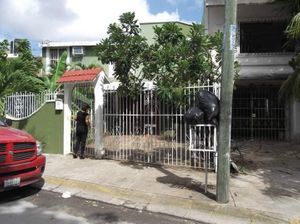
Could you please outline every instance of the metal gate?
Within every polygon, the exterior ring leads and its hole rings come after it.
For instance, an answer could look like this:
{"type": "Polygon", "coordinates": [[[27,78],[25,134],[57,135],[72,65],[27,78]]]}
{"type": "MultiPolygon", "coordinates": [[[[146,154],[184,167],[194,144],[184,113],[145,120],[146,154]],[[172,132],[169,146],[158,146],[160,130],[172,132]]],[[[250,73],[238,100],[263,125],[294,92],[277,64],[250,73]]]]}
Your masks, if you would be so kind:
{"type": "MultiPolygon", "coordinates": [[[[207,89],[216,93],[220,88],[212,86],[192,86],[186,89],[187,101],[187,106],[177,106],[161,100],[157,97],[155,90],[146,90],[141,92],[139,96],[135,99],[119,96],[116,90],[105,90],[104,101],[104,141],[105,157],[111,159],[157,164],[166,165],[182,166],[198,168],[205,168],[205,159],[199,151],[190,150],[190,127],[183,121],[183,116],[188,107],[193,106],[195,98],[195,93],[201,89],[207,89]]],[[[209,156],[211,157],[208,169],[214,169],[215,165],[214,161],[215,151],[210,151],[209,156]]],[[[212,135],[206,137],[214,138],[211,133],[206,133],[212,135]]]]}
{"type": "Polygon", "coordinates": [[[92,84],[88,83],[83,83],[85,84],[76,84],[73,89],[72,94],[72,101],[71,118],[72,116],[71,124],[72,128],[71,129],[71,149],[73,152],[76,141],[76,122],[75,120],[77,112],[82,108],[83,104],[88,104],[91,108],[89,112],[91,120],[91,124],[89,128],[87,139],[86,143],[85,156],[92,157],[94,157],[95,153],[94,147],[95,135],[94,137],[95,132],[94,127],[94,117],[95,113],[94,106],[94,87],[92,84]]]}
{"type": "Polygon", "coordinates": [[[285,140],[285,108],[284,104],[278,101],[278,94],[279,86],[238,86],[233,95],[232,118],[232,137],[236,139],[242,138],[243,139],[272,140],[285,140]]]}

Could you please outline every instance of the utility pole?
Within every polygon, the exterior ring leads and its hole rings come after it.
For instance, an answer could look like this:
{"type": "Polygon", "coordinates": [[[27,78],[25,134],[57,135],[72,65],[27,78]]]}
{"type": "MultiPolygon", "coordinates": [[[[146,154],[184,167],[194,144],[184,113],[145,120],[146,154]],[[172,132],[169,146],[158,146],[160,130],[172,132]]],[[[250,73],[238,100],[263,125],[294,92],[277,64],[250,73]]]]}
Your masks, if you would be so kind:
{"type": "Polygon", "coordinates": [[[206,15],[206,0],[203,0],[203,4],[202,8],[203,6],[202,12],[203,12],[201,20],[201,24],[203,24],[206,28],[207,29],[209,28],[207,27],[206,26],[206,17],[205,19],[206,15]]]}
{"type": "Polygon", "coordinates": [[[233,88],[234,76],[234,56],[236,33],[236,20],[237,0],[225,0],[225,26],[224,31],[222,69],[221,89],[220,112],[220,119],[218,141],[218,154],[217,177],[217,202],[222,203],[229,203],[229,191],[230,169],[230,158],[231,136],[231,125],[232,103],[233,88]]]}

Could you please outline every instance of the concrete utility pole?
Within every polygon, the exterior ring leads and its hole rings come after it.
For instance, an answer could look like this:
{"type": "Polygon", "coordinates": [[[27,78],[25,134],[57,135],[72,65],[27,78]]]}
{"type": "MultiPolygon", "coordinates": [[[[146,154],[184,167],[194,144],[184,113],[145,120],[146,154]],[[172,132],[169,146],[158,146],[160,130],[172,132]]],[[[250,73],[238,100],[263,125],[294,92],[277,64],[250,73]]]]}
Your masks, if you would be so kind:
{"type": "Polygon", "coordinates": [[[234,74],[234,56],[236,33],[236,20],[237,0],[225,0],[225,26],[224,30],[223,53],[222,75],[221,86],[220,116],[219,132],[218,141],[218,155],[217,178],[217,202],[222,203],[229,203],[229,191],[230,169],[230,158],[231,136],[231,125],[232,103],[233,88],[234,74]]]}

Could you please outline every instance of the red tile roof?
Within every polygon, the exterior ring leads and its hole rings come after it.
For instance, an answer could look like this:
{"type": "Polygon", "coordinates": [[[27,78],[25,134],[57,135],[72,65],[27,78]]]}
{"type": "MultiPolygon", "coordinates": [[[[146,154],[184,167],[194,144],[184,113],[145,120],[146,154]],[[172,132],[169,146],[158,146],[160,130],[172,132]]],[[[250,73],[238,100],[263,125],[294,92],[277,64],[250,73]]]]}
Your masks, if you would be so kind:
{"type": "Polygon", "coordinates": [[[58,81],[58,83],[65,83],[76,82],[93,81],[102,70],[101,68],[95,68],[95,69],[77,70],[71,70],[67,71],[62,75],[58,81]]]}

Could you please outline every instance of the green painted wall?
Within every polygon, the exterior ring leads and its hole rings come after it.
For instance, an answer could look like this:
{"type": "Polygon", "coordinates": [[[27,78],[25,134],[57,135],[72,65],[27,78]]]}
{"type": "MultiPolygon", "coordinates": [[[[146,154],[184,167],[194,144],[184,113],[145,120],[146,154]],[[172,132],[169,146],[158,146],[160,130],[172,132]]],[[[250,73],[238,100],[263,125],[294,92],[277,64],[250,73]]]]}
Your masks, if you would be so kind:
{"type": "Polygon", "coordinates": [[[108,65],[103,65],[99,59],[98,61],[97,53],[97,49],[98,48],[94,47],[85,46],[84,56],[72,56],[71,61],[71,63],[77,63],[79,62],[87,66],[91,65],[92,64],[96,64],[101,66],[99,67],[102,67],[105,73],[108,74],[108,65]]]}
{"type": "MultiPolygon", "coordinates": [[[[154,34],[154,26],[159,26],[159,27],[166,23],[167,22],[160,22],[156,23],[141,23],[140,25],[141,31],[141,35],[145,37],[146,37],[147,40],[149,44],[153,44],[154,43],[154,39],[153,39],[155,35],[154,34]]],[[[188,35],[190,31],[191,27],[191,25],[180,22],[175,22],[182,30],[183,34],[188,35]]]]}
{"type": "Polygon", "coordinates": [[[63,111],[55,111],[55,102],[51,102],[45,104],[39,111],[27,119],[19,121],[13,121],[13,127],[18,129],[23,130],[29,133],[43,144],[43,152],[47,153],[56,154],[63,154],[63,129],[64,131],[63,122],[63,111]]]}

